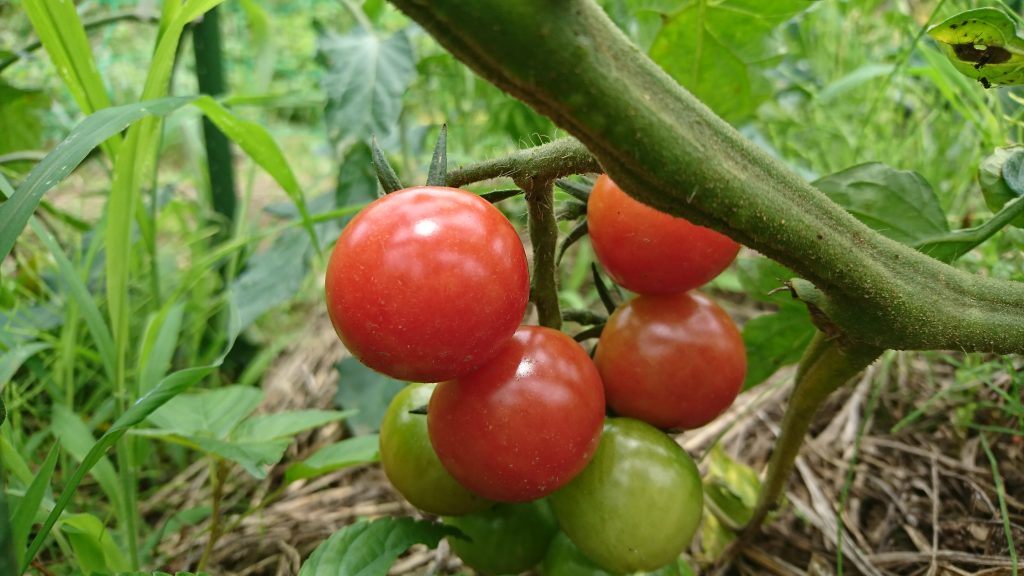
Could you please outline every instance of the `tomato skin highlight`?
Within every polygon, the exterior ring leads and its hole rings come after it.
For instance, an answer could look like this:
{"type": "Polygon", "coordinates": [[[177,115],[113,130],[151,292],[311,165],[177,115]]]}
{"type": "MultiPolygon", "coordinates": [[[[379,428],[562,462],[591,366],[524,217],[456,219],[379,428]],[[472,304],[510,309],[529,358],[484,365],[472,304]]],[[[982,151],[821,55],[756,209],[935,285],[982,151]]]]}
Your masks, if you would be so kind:
{"type": "Polygon", "coordinates": [[[480,573],[493,575],[521,573],[540,563],[558,529],[554,516],[549,504],[545,499],[517,504],[499,504],[488,510],[456,518],[445,518],[445,523],[457,527],[469,537],[471,541],[453,537],[448,538],[451,549],[464,563],[480,573]]]}
{"type": "Polygon", "coordinates": [[[695,292],[681,294],[637,297],[622,305],[610,316],[600,337],[594,360],[602,377],[608,404],[616,414],[638,419],[663,429],[692,429],[705,425],[726,410],[736,398],[744,381],[747,365],[745,347],[739,330],[725,311],[706,296],[695,292]]]}
{"type": "Polygon", "coordinates": [[[697,467],[681,447],[662,432],[640,421],[626,418],[609,418],[606,424],[598,450],[588,467],[566,486],[549,498],[561,527],[583,555],[603,570],[619,573],[655,570],[672,562],[685,550],[699,527],[703,508],[703,488],[697,467]]]}
{"type": "Polygon", "coordinates": [[[391,401],[382,422],[379,439],[381,462],[384,472],[393,486],[415,507],[425,512],[437,515],[456,516],[481,511],[495,504],[472,493],[456,481],[445,469],[431,446],[427,430],[427,415],[409,413],[428,404],[435,384],[412,384],[401,390],[391,401]]]}
{"type": "Polygon", "coordinates": [[[419,187],[394,192],[369,204],[344,229],[332,253],[327,270],[325,288],[328,313],[343,344],[366,366],[400,380],[416,382],[437,382],[465,374],[488,360],[513,334],[523,317],[529,294],[529,280],[525,250],[513,226],[496,208],[475,194],[451,188],[419,187]]]}
{"type": "Polygon", "coordinates": [[[597,447],[605,411],[604,391],[595,365],[580,345],[563,333],[544,327],[522,326],[493,360],[466,376],[439,384],[428,407],[428,428],[432,444],[445,468],[462,484],[475,493],[499,502],[523,502],[540,498],[561,487],[584,468],[597,447]]]}
{"type": "Polygon", "coordinates": [[[639,294],[667,294],[684,292],[706,284],[728,267],[737,255],[740,245],[726,236],[708,228],[693,224],[685,219],[661,212],[630,197],[604,173],[596,181],[587,204],[588,230],[596,256],[612,279],[623,287],[639,294]]]}

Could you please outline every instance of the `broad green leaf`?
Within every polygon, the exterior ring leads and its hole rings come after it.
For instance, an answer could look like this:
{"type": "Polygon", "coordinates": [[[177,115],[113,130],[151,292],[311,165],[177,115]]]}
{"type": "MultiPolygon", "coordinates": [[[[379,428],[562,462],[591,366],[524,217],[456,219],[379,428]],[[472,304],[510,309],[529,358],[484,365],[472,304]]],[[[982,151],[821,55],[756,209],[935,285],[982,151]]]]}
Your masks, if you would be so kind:
{"type": "MultiPolygon", "coordinates": [[[[53,405],[51,427],[62,448],[78,462],[83,462],[95,442],[92,432],[79,416],[62,404],[53,405]]],[[[118,480],[118,476],[111,462],[105,456],[99,458],[90,472],[102,489],[110,502],[114,510],[121,510],[122,489],[118,480]]]]}
{"type": "Polygon", "coordinates": [[[680,10],[670,14],[650,49],[650,55],[666,72],[726,120],[735,122],[751,115],[758,104],[770,95],[770,87],[755,65],[780,54],[770,45],[770,35],[777,26],[808,8],[810,3],[805,0],[724,0],[713,2],[702,0],[688,0],[680,10]]]}
{"type": "Polygon", "coordinates": [[[330,139],[343,151],[355,142],[367,141],[373,135],[382,140],[388,140],[396,132],[404,94],[415,77],[415,58],[408,34],[404,29],[386,38],[358,27],[344,36],[318,29],[318,58],[324,67],[323,87],[327,95],[326,122],[330,139]]]}
{"type": "MultiPolygon", "coordinates": [[[[1022,164],[1019,159],[1024,156],[1024,146],[998,147],[979,165],[978,179],[985,201],[990,210],[997,212],[1003,208],[1009,201],[1024,195],[1024,176],[1021,172],[1022,164]],[[1018,158],[1014,163],[1007,163],[1011,157],[1018,158]]],[[[1024,215],[1013,220],[1013,226],[1024,227],[1024,215]]]]}
{"type": "Polygon", "coordinates": [[[308,272],[308,255],[310,251],[310,239],[298,231],[293,230],[280,235],[268,249],[253,256],[244,272],[234,279],[229,290],[229,296],[239,311],[241,326],[245,329],[266,312],[292,300],[300,288],[308,272]]]}
{"type": "Polygon", "coordinates": [[[374,371],[359,362],[356,358],[348,356],[336,364],[339,375],[338,386],[334,404],[340,408],[354,408],[360,411],[348,419],[349,427],[355,435],[369,434],[378,430],[384,414],[392,398],[404,387],[405,383],[374,371]]]}
{"type": "Polygon", "coordinates": [[[292,442],[290,438],[284,439],[257,441],[241,441],[227,440],[198,436],[185,436],[184,439],[203,452],[216,455],[237,463],[258,480],[265,478],[270,467],[279,462],[288,446],[292,442]]]}
{"type": "Polygon", "coordinates": [[[371,522],[361,521],[343,528],[319,545],[301,567],[300,576],[385,576],[394,561],[414,544],[424,544],[431,548],[435,548],[442,538],[459,533],[456,529],[437,523],[404,518],[385,517],[371,522]]]}
{"type": "Polygon", "coordinates": [[[910,245],[920,240],[949,233],[948,223],[936,196],[929,183],[916,172],[895,169],[880,163],[866,163],[849,168],[815,181],[814,185],[859,220],[876,231],[896,241],[910,245]]]}
{"type": "Polygon", "coordinates": [[[1003,11],[995,8],[980,8],[959,13],[930,28],[927,33],[940,43],[944,54],[961,74],[978,81],[984,86],[1024,84],[1024,40],[1019,33],[1015,20],[1003,11]]]}
{"type": "Polygon", "coordinates": [[[36,534],[19,568],[23,573],[41,548],[54,525],[71,500],[76,489],[84,477],[110,447],[114,445],[129,429],[137,425],[169,400],[187,390],[222,364],[225,357],[232,347],[239,333],[237,314],[234,309],[229,307],[229,321],[226,329],[227,343],[219,356],[209,365],[194,367],[175,372],[167,376],[150,392],[140,398],[112,424],[111,428],[92,446],[82,463],[78,466],[68,480],[52,511],[47,517],[41,530],[36,534]]]}
{"type": "Polygon", "coordinates": [[[42,113],[49,107],[49,98],[40,90],[26,90],[14,87],[0,80],[0,126],[5,127],[0,132],[0,155],[12,152],[38,149],[42,143],[42,113]]]}
{"type": "Polygon", "coordinates": [[[68,516],[62,519],[62,530],[65,534],[75,554],[75,558],[79,567],[84,574],[100,573],[120,573],[130,568],[129,562],[114,540],[111,530],[93,515],[82,513],[68,516]]]}
{"type": "Polygon", "coordinates": [[[777,293],[778,290],[785,287],[785,283],[797,275],[793,272],[768,258],[761,256],[740,256],[735,262],[734,266],[742,289],[748,296],[757,300],[783,306],[789,303],[802,307],[800,302],[777,293]]]}
{"type": "Polygon", "coordinates": [[[379,458],[379,437],[375,434],[352,437],[322,448],[304,461],[291,465],[286,472],[285,480],[289,483],[298,480],[318,477],[331,472],[347,467],[377,462],[379,458]]]}
{"type": "Polygon", "coordinates": [[[298,433],[345,419],[355,413],[355,411],[300,410],[258,415],[249,418],[242,422],[231,436],[233,441],[259,442],[280,439],[290,439],[298,433]]]}
{"type": "Polygon", "coordinates": [[[221,388],[180,395],[170,400],[149,416],[150,422],[162,431],[183,436],[200,436],[221,439],[226,439],[231,431],[246,417],[258,407],[264,396],[263,392],[257,388],[238,386],[227,386],[221,388]]]}
{"type": "MultiPolygon", "coordinates": [[[[747,373],[744,383],[744,389],[749,389],[765,381],[780,368],[798,362],[816,330],[805,307],[794,305],[780,307],[779,312],[756,317],[746,322],[742,330],[742,334],[747,353],[747,373]]],[[[789,298],[789,295],[779,297],[789,298]]]]}
{"type": "MultiPolygon", "coordinates": [[[[38,37],[63,81],[84,113],[92,114],[111,105],[110,100],[92,54],[90,43],[73,2],[54,2],[50,0],[23,0],[22,4],[38,37]]],[[[102,140],[111,140],[103,146],[105,151],[111,159],[115,158],[121,138],[114,132],[102,140]]]]}
{"type": "MultiPolygon", "coordinates": [[[[33,343],[24,344],[9,350],[0,355],[0,391],[3,391],[6,385],[25,361],[39,352],[47,349],[51,347],[49,344],[41,342],[31,342],[33,343]]],[[[3,417],[0,417],[0,425],[3,421],[3,417]]]]}
{"type": "MultiPolygon", "coordinates": [[[[371,149],[366,143],[360,142],[349,149],[339,169],[335,194],[335,208],[367,203],[376,200],[378,196],[378,181],[373,167],[371,149]]],[[[346,218],[338,222],[343,226],[350,218],[346,218]]]]}
{"type": "MultiPolygon", "coordinates": [[[[13,547],[19,558],[25,549],[30,531],[47,490],[56,465],[59,449],[55,444],[50,450],[47,457],[29,486],[14,512],[11,518],[12,540],[13,547]]],[[[6,516],[1,520],[6,522],[6,516]]]]}

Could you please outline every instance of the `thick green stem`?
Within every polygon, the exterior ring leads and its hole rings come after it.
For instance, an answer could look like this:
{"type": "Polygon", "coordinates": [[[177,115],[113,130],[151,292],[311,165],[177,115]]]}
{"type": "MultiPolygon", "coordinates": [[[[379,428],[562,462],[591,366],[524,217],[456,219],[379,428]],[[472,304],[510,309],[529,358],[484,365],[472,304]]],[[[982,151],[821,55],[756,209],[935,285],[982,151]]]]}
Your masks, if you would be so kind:
{"type": "Polygon", "coordinates": [[[797,372],[794,386],[768,466],[757,505],[752,518],[746,529],[750,533],[758,529],[766,516],[778,503],[793,469],[795,461],[806,434],[819,408],[832,393],[858,374],[875,360],[884,350],[862,346],[842,347],[819,331],[805,352],[797,372]]]}
{"type": "Polygon", "coordinates": [[[516,2],[440,0],[392,0],[458,57],[491,82],[522,99],[579,139],[612,177],[632,195],[655,207],[716,229],[791,268],[821,291],[817,309],[849,340],[878,348],[1024,352],[1024,284],[969,275],[888,239],[864,226],[783,164],[746,139],[676,83],[624,36],[593,0],[520,0],[516,2]]]}
{"type": "Polygon", "coordinates": [[[562,321],[558,300],[556,255],[558,231],[554,208],[553,179],[538,181],[519,180],[515,183],[524,189],[529,209],[528,213],[529,233],[533,250],[533,273],[531,281],[531,298],[537,308],[540,325],[560,330],[562,321]]]}

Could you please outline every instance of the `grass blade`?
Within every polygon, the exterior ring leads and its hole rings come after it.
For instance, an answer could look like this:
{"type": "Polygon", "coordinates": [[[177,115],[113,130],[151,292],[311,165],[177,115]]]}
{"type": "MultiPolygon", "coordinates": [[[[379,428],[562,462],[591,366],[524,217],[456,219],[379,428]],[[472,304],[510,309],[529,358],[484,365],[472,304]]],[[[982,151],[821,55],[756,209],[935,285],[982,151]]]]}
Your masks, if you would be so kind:
{"type": "Polygon", "coordinates": [[[12,516],[13,546],[16,554],[20,555],[24,552],[30,530],[34,522],[35,516],[42,502],[54,471],[59,453],[59,448],[55,444],[50,450],[47,457],[12,516]]]}

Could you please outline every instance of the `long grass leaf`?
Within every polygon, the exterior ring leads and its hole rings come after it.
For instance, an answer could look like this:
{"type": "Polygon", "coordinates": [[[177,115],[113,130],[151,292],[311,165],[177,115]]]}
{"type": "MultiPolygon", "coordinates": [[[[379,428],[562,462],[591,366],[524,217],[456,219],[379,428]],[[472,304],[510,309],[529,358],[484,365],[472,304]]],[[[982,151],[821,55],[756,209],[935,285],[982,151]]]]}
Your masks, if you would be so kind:
{"type": "Polygon", "coordinates": [[[24,552],[28,537],[37,512],[42,502],[54,471],[59,453],[59,448],[55,444],[50,450],[47,457],[12,516],[12,526],[14,547],[16,554],[20,555],[24,552]]]}

